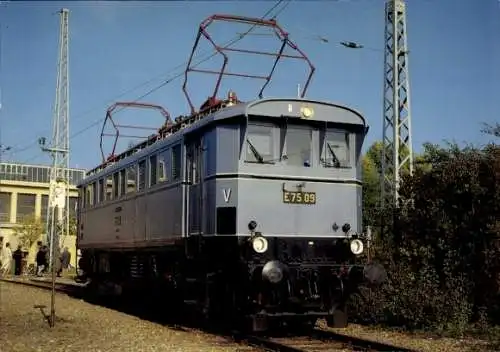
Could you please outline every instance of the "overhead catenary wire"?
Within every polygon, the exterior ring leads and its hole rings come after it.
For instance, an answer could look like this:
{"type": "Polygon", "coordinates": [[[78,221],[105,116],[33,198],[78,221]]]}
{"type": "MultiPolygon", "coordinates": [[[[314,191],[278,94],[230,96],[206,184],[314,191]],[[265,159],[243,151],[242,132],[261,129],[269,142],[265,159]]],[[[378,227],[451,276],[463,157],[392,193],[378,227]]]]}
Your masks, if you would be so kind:
{"type": "MultiPolygon", "coordinates": [[[[184,75],[184,69],[173,76],[166,79],[160,84],[133,100],[131,102],[137,102],[152,94],[163,87],[184,75]]],[[[260,19],[266,19],[277,8],[283,3],[285,4],[270,18],[274,19],[286,9],[290,3],[290,0],[278,0],[275,4],[262,15],[260,19]]],[[[252,32],[255,28],[257,24],[253,24],[246,32],[239,34],[232,39],[222,45],[228,47],[235,44],[252,32]]],[[[80,135],[103,122],[104,118],[100,118],[71,135],[70,140],[80,135]]],[[[129,93],[138,89],[158,79],[158,76],[157,76],[135,87],[124,92],[112,99],[109,103],[113,102],[129,93]]],[[[206,50],[199,55],[204,57],[208,52],[212,52],[210,55],[196,62],[193,66],[193,68],[197,67],[212,58],[219,53],[215,50],[206,50]]],[[[38,141],[34,141],[25,147],[19,148],[14,147],[10,154],[19,153],[38,145],[38,141]]],[[[186,66],[187,62],[184,62],[169,70],[169,74],[186,66]]],[[[77,115],[78,118],[100,109],[102,107],[97,107],[89,110],[84,113],[77,115]]],[[[41,154],[38,154],[24,161],[27,162],[37,158],[41,154]]],[[[115,114],[124,109],[123,107],[116,110],[115,114]]]]}
{"type": "MultiPolygon", "coordinates": [[[[137,102],[143,99],[161,88],[184,75],[184,69],[183,71],[168,79],[156,87],[150,90],[144,94],[134,100],[133,102],[137,102]]],[[[253,24],[244,34],[239,34],[235,37],[221,46],[225,47],[229,47],[235,44],[253,31],[258,24],[253,24]]],[[[196,68],[203,63],[209,60],[218,54],[218,50],[213,50],[211,54],[207,57],[201,60],[194,64],[192,68],[196,68]]],[[[285,0],[278,0],[278,2],[271,7],[260,19],[264,19],[285,0]]],[[[275,19],[289,4],[290,0],[287,0],[285,4],[272,18],[275,19]]],[[[120,107],[114,114],[126,108],[124,107],[120,107]]],[[[187,64],[185,63],[180,67],[183,67],[187,64]]]]}

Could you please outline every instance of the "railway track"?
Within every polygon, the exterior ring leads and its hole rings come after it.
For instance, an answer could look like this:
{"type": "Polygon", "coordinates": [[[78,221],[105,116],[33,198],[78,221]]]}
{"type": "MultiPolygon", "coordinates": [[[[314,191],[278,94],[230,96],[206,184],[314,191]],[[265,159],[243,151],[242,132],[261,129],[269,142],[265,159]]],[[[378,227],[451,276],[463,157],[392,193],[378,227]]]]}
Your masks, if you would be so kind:
{"type": "MultiPolygon", "coordinates": [[[[279,352],[315,352],[330,351],[335,352],[346,351],[355,351],[380,352],[384,351],[399,352],[416,352],[416,351],[378,342],[358,338],[321,329],[315,329],[307,336],[292,336],[280,337],[260,335],[249,335],[234,331],[227,336],[237,342],[258,348],[266,351],[279,352]]],[[[50,279],[12,279],[0,278],[0,281],[10,282],[16,284],[29,286],[49,290],[52,288],[50,279]]],[[[85,284],[57,282],[55,286],[56,291],[70,295],[74,297],[83,297],[83,290],[85,284]]]]}
{"type": "MultiPolygon", "coordinates": [[[[11,283],[50,290],[52,289],[52,283],[50,279],[34,279],[24,278],[20,279],[0,278],[0,281],[9,282],[11,283]]],[[[66,283],[56,282],[55,286],[55,290],[58,292],[64,293],[76,296],[80,296],[85,285],[76,283],[66,283]]]]}
{"type": "Polygon", "coordinates": [[[315,329],[309,336],[277,337],[251,336],[243,335],[234,339],[252,345],[260,347],[268,351],[278,352],[311,352],[334,351],[356,351],[377,352],[381,351],[408,352],[416,352],[416,351],[382,343],[357,338],[319,329],[315,329]]]}

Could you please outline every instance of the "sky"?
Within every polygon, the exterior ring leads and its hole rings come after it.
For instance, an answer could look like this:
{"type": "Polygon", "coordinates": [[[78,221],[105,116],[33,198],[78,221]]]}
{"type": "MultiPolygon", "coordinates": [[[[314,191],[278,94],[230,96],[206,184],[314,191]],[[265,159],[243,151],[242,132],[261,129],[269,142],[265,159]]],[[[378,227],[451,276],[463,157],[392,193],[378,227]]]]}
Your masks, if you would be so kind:
{"type": "MultiPolygon", "coordinates": [[[[1,89],[0,132],[2,145],[12,147],[2,155],[2,161],[50,164],[49,155],[40,151],[37,139],[44,136],[50,141],[56,88],[59,23],[58,9],[69,8],[69,51],[71,167],[92,168],[101,162],[100,134],[107,107],[117,101],[133,101],[183,70],[191,52],[200,22],[215,13],[262,17],[276,1],[134,2],[33,2],[1,1],[0,6],[1,44],[0,85],[1,89]]],[[[481,133],[482,122],[493,123],[500,120],[500,0],[406,0],[412,125],[414,151],[420,152],[424,142],[441,143],[445,140],[482,145],[491,139],[481,133]]],[[[384,23],[384,0],[355,0],[307,1],[291,1],[277,16],[278,21],[317,68],[305,97],[332,101],[355,108],[365,116],[371,128],[364,148],[382,137],[382,118],[384,23]],[[364,45],[365,49],[347,49],[339,45],[340,41],[353,41],[364,45]]],[[[297,83],[303,85],[306,75],[304,63],[288,60],[278,67],[270,88],[263,96],[297,96],[297,83]]],[[[140,101],[162,105],[173,116],[189,113],[189,106],[182,92],[183,76],[159,88],[140,101]]],[[[123,123],[159,127],[163,120],[159,112],[128,109],[113,115],[123,123]]],[[[192,74],[189,78],[188,88],[197,108],[213,92],[215,76],[192,74]]],[[[235,79],[224,83],[219,94],[224,97],[233,88],[243,101],[257,97],[256,80],[235,79]]],[[[263,74],[268,67],[254,57],[236,55],[230,58],[231,71],[263,74]]],[[[257,27],[240,45],[248,49],[276,47],[278,43],[257,27]]],[[[208,28],[222,43],[249,28],[227,23],[217,23],[208,28]]],[[[105,154],[109,153],[112,139],[104,138],[105,154]]],[[[214,68],[221,63],[208,61],[206,68],[214,68]]],[[[272,16],[285,5],[279,5],[272,16]]],[[[208,48],[204,41],[201,49],[208,48]]]]}

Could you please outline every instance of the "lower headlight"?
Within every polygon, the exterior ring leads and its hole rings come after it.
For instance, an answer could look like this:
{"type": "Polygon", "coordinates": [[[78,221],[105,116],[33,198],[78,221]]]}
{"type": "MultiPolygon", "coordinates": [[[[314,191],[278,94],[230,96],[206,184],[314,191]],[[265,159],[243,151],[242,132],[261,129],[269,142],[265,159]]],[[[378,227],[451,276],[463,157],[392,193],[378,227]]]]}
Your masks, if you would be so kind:
{"type": "Polygon", "coordinates": [[[252,239],[252,247],[256,253],[263,253],[267,251],[268,247],[268,243],[267,239],[261,236],[257,236],[252,239]]]}
{"type": "Polygon", "coordinates": [[[362,253],[364,249],[364,247],[362,241],[358,239],[355,239],[350,242],[350,248],[352,253],[356,255],[358,255],[362,253]]]}
{"type": "Polygon", "coordinates": [[[283,267],[281,263],[277,261],[274,260],[269,262],[265,264],[262,270],[262,275],[263,279],[268,281],[274,284],[278,283],[282,280],[284,275],[283,271],[283,267]]]}

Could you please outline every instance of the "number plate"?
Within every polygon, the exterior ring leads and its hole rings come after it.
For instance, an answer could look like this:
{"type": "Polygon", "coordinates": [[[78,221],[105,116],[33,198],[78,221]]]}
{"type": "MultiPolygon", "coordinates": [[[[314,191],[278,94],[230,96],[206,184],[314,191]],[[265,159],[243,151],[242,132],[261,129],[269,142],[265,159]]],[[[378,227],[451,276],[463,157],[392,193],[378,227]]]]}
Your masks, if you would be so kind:
{"type": "Polygon", "coordinates": [[[312,192],[296,192],[284,191],[283,194],[283,202],[285,203],[300,204],[315,204],[316,202],[316,193],[312,192]]]}

